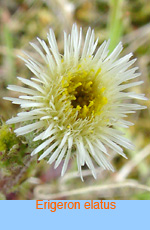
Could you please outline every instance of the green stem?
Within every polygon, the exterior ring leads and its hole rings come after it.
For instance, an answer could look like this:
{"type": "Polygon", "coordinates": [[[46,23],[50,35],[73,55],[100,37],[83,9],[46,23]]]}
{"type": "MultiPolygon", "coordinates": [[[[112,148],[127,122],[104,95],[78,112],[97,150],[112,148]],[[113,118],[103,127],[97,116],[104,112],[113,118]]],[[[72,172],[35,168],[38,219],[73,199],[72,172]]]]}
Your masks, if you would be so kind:
{"type": "Polygon", "coordinates": [[[119,42],[123,31],[122,14],[122,12],[123,0],[110,0],[110,14],[108,24],[109,32],[110,44],[109,49],[111,53],[113,50],[119,42]]]}
{"type": "Polygon", "coordinates": [[[15,61],[13,53],[13,36],[8,26],[6,25],[4,25],[4,43],[6,47],[7,56],[6,54],[6,56],[8,76],[7,76],[8,78],[7,79],[9,82],[10,83],[14,82],[14,79],[16,75],[15,61]]]}

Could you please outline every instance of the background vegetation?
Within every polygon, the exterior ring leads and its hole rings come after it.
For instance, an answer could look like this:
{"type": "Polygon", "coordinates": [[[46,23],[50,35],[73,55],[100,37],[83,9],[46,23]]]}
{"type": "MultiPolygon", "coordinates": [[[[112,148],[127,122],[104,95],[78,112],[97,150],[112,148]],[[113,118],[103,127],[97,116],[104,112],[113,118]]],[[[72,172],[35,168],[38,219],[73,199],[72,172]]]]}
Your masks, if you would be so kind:
{"type": "Polygon", "coordinates": [[[24,65],[24,63],[16,56],[21,54],[21,50],[26,50],[30,54],[35,56],[35,54],[29,45],[29,41],[36,42],[36,36],[46,40],[46,35],[49,27],[52,27],[56,35],[60,51],[63,52],[63,30],[70,32],[71,27],[74,22],[83,27],[84,34],[89,26],[95,29],[96,37],[99,37],[99,44],[106,39],[111,38],[110,51],[112,51],[116,44],[121,40],[125,48],[122,55],[132,52],[138,59],[136,63],[139,66],[141,74],[140,79],[145,81],[143,85],[134,89],[140,93],[145,93],[148,98],[150,98],[150,0],[144,0],[46,0],[1,0],[0,4],[0,102],[1,125],[0,132],[0,195],[1,199],[35,199],[39,198],[44,199],[150,199],[150,101],[142,102],[149,109],[129,115],[128,120],[136,124],[126,131],[126,136],[131,139],[135,146],[135,151],[126,151],[129,160],[124,159],[112,152],[112,162],[116,169],[116,173],[107,172],[97,168],[98,179],[95,181],[86,167],[84,173],[85,183],[81,182],[77,170],[76,161],[70,161],[69,168],[66,174],[63,178],[60,177],[61,165],[56,171],[43,160],[40,163],[30,157],[30,150],[26,152],[27,142],[16,138],[13,132],[13,127],[9,127],[5,125],[5,121],[13,115],[16,115],[20,108],[6,101],[2,100],[2,96],[16,96],[19,94],[8,91],[6,88],[8,84],[20,84],[17,80],[16,76],[21,76],[26,78],[30,78],[31,74],[24,65]]]}

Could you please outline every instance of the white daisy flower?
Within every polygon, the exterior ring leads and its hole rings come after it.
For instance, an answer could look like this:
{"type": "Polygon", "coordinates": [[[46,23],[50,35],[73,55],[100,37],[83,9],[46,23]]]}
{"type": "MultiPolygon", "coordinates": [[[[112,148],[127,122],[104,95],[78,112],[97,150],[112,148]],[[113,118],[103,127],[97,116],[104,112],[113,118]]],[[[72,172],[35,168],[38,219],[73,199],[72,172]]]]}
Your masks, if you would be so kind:
{"type": "Polygon", "coordinates": [[[130,99],[134,98],[144,100],[146,99],[143,94],[137,94],[133,92],[126,92],[125,90],[134,86],[140,85],[143,81],[128,83],[128,81],[139,76],[141,73],[136,73],[137,67],[128,69],[137,59],[130,60],[132,53],[125,56],[123,58],[117,59],[122,49],[122,45],[120,42],[112,53],[108,55],[109,41],[104,41],[101,46],[97,48],[98,38],[95,42],[94,30],[88,29],[84,43],[82,41],[82,27],[79,32],[75,23],[72,28],[71,34],[67,35],[64,31],[64,54],[60,55],[54,33],[51,28],[47,36],[49,45],[44,41],[37,38],[42,48],[39,48],[35,43],[30,43],[33,48],[38,52],[43,60],[44,65],[34,59],[27,54],[27,59],[21,58],[34,75],[30,80],[19,77],[17,78],[29,87],[14,86],[9,84],[8,89],[25,94],[18,98],[4,97],[8,100],[15,104],[19,104],[23,110],[14,117],[7,121],[7,124],[29,122],[14,131],[18,136],[33,132],[35,136],[33,141],[41,141],[41,144],[31,152],[32,156],[43,151],[38,160],[48,157],[48,164],[55,162],[55,168],[57,168],[61,161],[64,159],[61,176],[63,176],[67,168],[69,160],[72,156],[76,156],[78,169],[82,180],[82,166],[87,165],[96,179],[96,174],[94,166],[95,162],[104,169],[114,170],[108,159],[108,147],[126,158],[122,148],[132,149],[133,145],[123,136],[123,133],[116,128],[121,126],[126,128],[132,124],[124,119],[128,113],[133,113],[138,110],[146,107],[130,103],[130,99]]]}

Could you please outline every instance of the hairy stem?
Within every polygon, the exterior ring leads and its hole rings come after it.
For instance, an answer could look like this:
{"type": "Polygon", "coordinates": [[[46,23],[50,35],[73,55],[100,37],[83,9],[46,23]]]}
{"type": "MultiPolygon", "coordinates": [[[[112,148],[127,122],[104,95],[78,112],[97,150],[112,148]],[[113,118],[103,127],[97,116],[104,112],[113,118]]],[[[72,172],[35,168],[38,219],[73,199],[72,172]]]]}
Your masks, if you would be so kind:
{"type": "Polygon", "coordinates": [[[0,183],[0,190],[3,194],[7,195],[11,190],[14,186],[20,183],[21,183],[22,179],[26,173],[31,163],[35,158],[34,158],[29,155],[29,156],[26,160],[23,167],[21,167],[14,172],[11,176],[4,176],[3,178],[1,174],[0,183]]]}

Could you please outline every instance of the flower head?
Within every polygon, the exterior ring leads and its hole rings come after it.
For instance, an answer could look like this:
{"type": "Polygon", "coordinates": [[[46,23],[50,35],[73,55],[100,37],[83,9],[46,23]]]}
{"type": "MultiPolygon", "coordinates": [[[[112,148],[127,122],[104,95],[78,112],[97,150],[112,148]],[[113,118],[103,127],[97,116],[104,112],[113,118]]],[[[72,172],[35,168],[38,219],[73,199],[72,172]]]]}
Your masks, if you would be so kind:
{"type": "Polygon", "coordinates": [[[25,94],[16,98],[4,98],[11,101],[15,104],[19,104],[24,110],[6,122],[9,124],[20,122],[28,122],[21,127],[15,130],[17,135],[24,135],[34,131],[34,141],[40,140],[41,144],[33,150],[32,155],[42,152],[38,160],[48,157],[48,163],[55,162],[55,168],[57,168],[61,161],[64,160],[62,171],[62,176],[65,173],[69,160],[72,156],[76,156],[78,169],[82,179],[82,166],[86,164],[90,169],[94,177],[96,176],[93,160],[104,169],[113,170],[112,166],[107,158],[109,147],[113,150],[124,157],[126,157],[123,151],[122,147],[133,149],[132,144],[123,136],[122,132],[115,128],[118,126],[127,127],[132,124],[124,119],[127,114],[146,107],[130,103],[129,99],[135,98],[145,100],[144,95],[140,95],[133,92],[129,92],[123,91],[134,86],[140,85],[142,81],[127,83],[141,74],[135,72],[138,68],[136,67],[128,69],[137,59],[130,60],[132,55],[131,53],[119,59],[117,59],[122,49],[122,45],[120,42],[110,55],[108,51],[109,42],[104,41],[101,46],[97,49],[98,40],[95,41],[94,30],[88,29],[84,43],[82,41],[82,27],[79,32],[75,23],[72,28],[72,32],[68,36],[64,31],[64,55],[59,53],[54,33],[51,28],[47,36],[49,45],[44,41],[37,38],[41,46],[41,49],[33,43],[29,44],[39,53],[43,60],[43,64],[26,54],[28,59],[21,57],[34,75],[30,80],[18,77],[20,81],[28,86],[28,88],[12,85],[8,86],[8,89],[25,94]]]}

